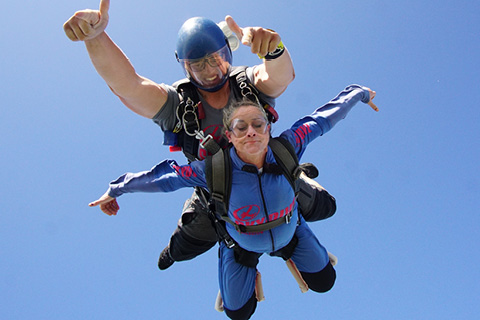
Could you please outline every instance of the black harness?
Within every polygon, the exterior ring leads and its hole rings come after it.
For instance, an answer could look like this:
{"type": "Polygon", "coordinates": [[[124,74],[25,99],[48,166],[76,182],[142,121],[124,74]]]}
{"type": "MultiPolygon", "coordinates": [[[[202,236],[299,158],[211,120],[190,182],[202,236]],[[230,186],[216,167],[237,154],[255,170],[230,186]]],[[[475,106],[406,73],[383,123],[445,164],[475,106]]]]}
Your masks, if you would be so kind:
{"type": "MultiPolygon", "coordinates": [[[[197,159],[200,145],[208,151],[206,173],[208,182],[211,187],[212,195],[202,188],[196,188],[212,219],[219,239],[225,242],[228,248],[234,248],[236,261],[247,266],[255,267],[261,254],[255,253],[242,249],[228,234],[225,227],[225,222],[234,223],[228,217],[228,201],[231,189],[231,163],[229,155],[228,141],[224,140],[217,141],[210,135],[205,136],[201,129],[200,121],[206,116],[196,87],[186,78],[173,84],[181,97],[181,101],[176,111],[176,124],[173,131],[165,132],[165,144],[170,145],[170,151],[182,151],[190,162],[197,159]],[[215,179],[211,179],[212,175],[215,179]]],[[[246,66],[240,67],[231,67],[228,80],[236,101],[248,99],[262,106],[266,111],[269,122],[273,123],[278,120],[278,115],[274,108],[260,98],[258,90],[250,83],[246,74],[246,66]]],[[[298,194],[298,189],[296,181],[300,173],[300,167],[293,146],[283,138],[271,139],[270,146],[273,150],[278,165],[270,165],[268,169],[284,175],[298,194]]],[[[271,229],[284,223],[290,223],[291,212],[284,217],[259,226],[242,226],[234,224],[238,232],[258,232],[271,229]]],[[[287,247],[292,253],[296,242],[295,236],[287,247]]],[[[271,254],[285,256],[285,254],[271,254]]],[[[282,248],[279,252],[284,252],[282,248]]]]}
{"type": "MultiPolygon", "coordinates": [[[[181,97],[181,101],[176,111],[176,124],[173,132],[166,132],[165,135],[169,139],[164,143],[171,146],[170,151],[177,151],[182,150],[189,161],[193,161],[197,159],[199,145],[207,150],[209,154],[215,154],[219,149],[228,147],[228,143],[225,139],[217,143],[211,135],[205,136],[201,129],[200,122],[205,116],[202,104],[196,87],[187,79],[183,79],[173,84],[177,91],[181,97]],[[172,140],[172,134],[175,136],[172,140]]],[[[264,107],[271,123],[277,121],[278,115],[272,106],[264,101],[260,100],[258,90],[248,80],[246,73],[246,66],[240,67],[231,67],[229,77],[230,87],[233,89],[234,99],[238,101],[244,99],[248,99],[264,107]]]]}
{"type": "MultiPolygon", "coordinates": [[[[290,212],[282,218],[267,222],[262,224],[249,226],[239,225],[232,221],[228,216],[228,211],[232,180],[232,172],[230,154],[230,148],[220,151],[206,158],[205,169],[207,184],[210,191],[210,206],[220,220],[224,221],[232,225],[238,232],[245,233],[266,231],[285,223],[289,223],[293,212],[290,212]]],[[[296,181],[302,171],[302,167],[299,163],[293,146],[285,139],[279,137],[270,139],[269,144],[277,163],[275,164],[264,164],[264,173],[283,174],[290,184],[296,195],[298,194],[298,185],[296,181]]],[[[245,166],[242,170],[248,171],[257,172],[256,167],[245,166]]]]}
{"type": "MultiPolygon", "coordinates": [[[[250,267],[255,267],[261,254],[249,251],[242,248],[235,243],[226,230],[225,223],[233,225],[238,232],[246,233],[266,231],[286,223],[290,223],[292,212],[281,218],[258,225],[248,226],[235,224],[228,216],[229,199],[231,191],[232,179],[232,171],[230,153],[230,148],[224,150],[220,150],[216,153],[206,158],[205,169],[205,174],[210,194],[204,195],[206,200],[210,196],[208,209],[213,221],[220,241],[224,241],[228,248],[233,248],[236,261],[241,264],[250,267]]],[[[286,140],[280,137],[270,139],[269,144],[276,160],[276,164],[264,164],[264,172],[283,175],[287,178],[297,197],[299,190],[297,181],[300,175],[305,169],[304,167],[312,168],[313,164],[299,164],[298,159],[293,146],[286,140]]],[[[272,253],[269,255],[281,257],[286,261],[290,258],[298,241],[297,237],[293,237],[289,244],[283,248],[272,253]]],[[[253,170],[257,171],[256,166],[253,170]]]]}

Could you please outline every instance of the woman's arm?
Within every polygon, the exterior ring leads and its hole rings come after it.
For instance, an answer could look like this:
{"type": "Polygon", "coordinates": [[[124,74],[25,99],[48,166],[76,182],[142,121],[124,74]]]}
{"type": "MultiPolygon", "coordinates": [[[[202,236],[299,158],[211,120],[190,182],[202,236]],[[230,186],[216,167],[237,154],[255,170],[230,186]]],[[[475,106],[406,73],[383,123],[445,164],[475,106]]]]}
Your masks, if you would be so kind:
{"type": "Polygon", "coordinates": [[[317,121],[320,125],[324,125],[324,119],[328,121],[328,126],[321,129],[324,130],[322,134],[327,132],[337,124],[340,120],[344,119],[353,107],[360,101],[367,104],[376,96],[376,92],[371,90],[370,88],[354,84],[347,87],[342,91],[333,99],[324,105],[315,110],[310,117],[317,121]]]}
{"type": "Polygon", "coordinates": [[[350,110],[360,101],[367,103],[375,110],[371,101],[375,96],[376,92],[366,87],[358,85],[350,85],[342,91],[334,98],[327,103],[316,109],[311,115],[306,116],[295,122],[293,127],[281,134],[286,138],[294,145],[298,156],[301,157],[307,145],[316,138],[330,131],[340,120],[344,119],[350,110]]]}
{"type": "Polygon", "coordinates": [[[206,187],[206,182],[204,174],[204,163],[199,161],[193,162],[189,165],[180,166],[173,160],[164,160],[148,171],[144,171],[136,173],[126,173],[110,183],[107,192],[97,200],[89,204],[89,206],[96,206],[100,205],[100,209],[108,215],[115,215],[119,209],[118,205],[115,199],[125,193],[146,192],[171,192],[186,187],[206,187]]]}

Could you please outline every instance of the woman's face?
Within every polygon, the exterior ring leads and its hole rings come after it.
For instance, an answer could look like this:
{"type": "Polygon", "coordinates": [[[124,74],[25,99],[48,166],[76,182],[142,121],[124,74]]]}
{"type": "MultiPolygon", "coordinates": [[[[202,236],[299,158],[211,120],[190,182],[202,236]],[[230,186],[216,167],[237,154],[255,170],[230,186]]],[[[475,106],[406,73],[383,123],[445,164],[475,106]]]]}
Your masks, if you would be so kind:
{"type": "Polygon", "coordinates": [[[245,155],[249,158],[258,156],[263,157],[266,153],[270,135],[270,126],[267,121],[264,114],[256,107],[252,106],[244,106],[235,110],[231,117],[230,128],[227,128],[226,135],[229,140],[234,146],[239,156],[245,155]]]}

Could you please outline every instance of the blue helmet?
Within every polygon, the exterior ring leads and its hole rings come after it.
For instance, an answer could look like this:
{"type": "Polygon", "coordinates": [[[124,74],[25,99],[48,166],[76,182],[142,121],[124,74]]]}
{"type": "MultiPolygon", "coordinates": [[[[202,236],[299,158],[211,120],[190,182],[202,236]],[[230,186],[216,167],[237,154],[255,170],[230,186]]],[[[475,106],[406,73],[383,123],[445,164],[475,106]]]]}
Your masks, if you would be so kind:
{"type": "Polygon", "coordinates": [[[217,91],[224,85],[228,78],[228,71],[232,62],[232,54],[229,46],[228,41],[223,32],[216,23],[208,19],[199,17],[195,17],[187,20],[179,30],[176,48],[176,55],[177,59],[181,64],[186,75],[194,85],[201,89],[208,91],[217,91]],[[203,73],[208,64],[210,66],[208,75],[203,73]]]}

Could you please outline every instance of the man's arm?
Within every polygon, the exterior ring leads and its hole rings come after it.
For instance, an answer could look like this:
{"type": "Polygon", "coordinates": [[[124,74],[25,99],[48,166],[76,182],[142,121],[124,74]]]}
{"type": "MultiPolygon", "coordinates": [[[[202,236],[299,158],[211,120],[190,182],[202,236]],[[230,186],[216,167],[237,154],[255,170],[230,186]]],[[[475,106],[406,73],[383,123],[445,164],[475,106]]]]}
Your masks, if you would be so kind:
{"type": "Polygon", "coordinates": [[[254,67],[255,87],[262,92],[274,98],[276,98],[282,94],[286,90],[288,86],[295,78],[295,74],[293,64],[287,48],[285,48],[285,52],[279,58],[272,60],[264,60],[263,64],[258,65],[254,67]]]}
{"type": "MultiPolygon", "coordinates": [[[[254,67],[254,86],[263,93],[274,98],[280,96],[294,79],[295,75],[293,64],[288,51],[285,47],[284,52],[275,59],[264,59],[263,63],[254,67]]],[[[234,32],[244,45],[250,46],[253,53],[263,57],[267,56],[267,54],[275,51],[281,42],[281,38],[275,31],[259,27],[250,27],[240,28],[236,23],[231,16],[227,16],[225,19],[230,29],[234,32]]]]}
{"type": "Polygon", "coordinates": [[[101,0],[100,5],[100,10],[87,10],[77,11],[64,25],[64,30],[68,38],[74,41],[84,41],[91,60],[97,72],[105,81],[111,89],[121,100],[126,106],[136,113],[148,118],[152,118],[160,109],[167,99],[167,92],[158,84],[148,79],[137,74],[134,68],[127,57],[122,51],[104,31],[108,23],[108,12],[110,0],[101,0]]]}

